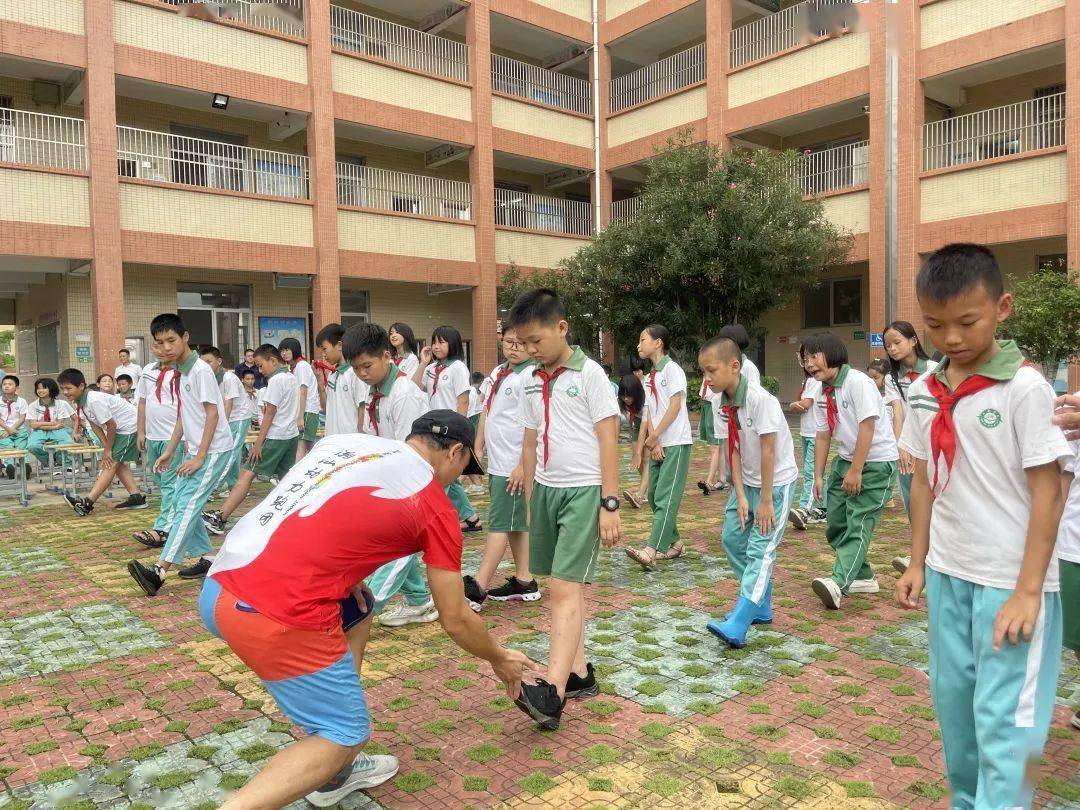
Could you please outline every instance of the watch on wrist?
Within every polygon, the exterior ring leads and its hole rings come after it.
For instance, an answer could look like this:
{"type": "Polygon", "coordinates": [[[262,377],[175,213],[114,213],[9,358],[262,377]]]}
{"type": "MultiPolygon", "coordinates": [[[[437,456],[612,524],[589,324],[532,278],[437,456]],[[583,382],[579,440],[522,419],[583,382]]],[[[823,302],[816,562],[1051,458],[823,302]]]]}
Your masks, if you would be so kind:
{"type": "Polygon", "coordinates": [[[614,496],[604,496],[601,500],[601,507],[608,512],[618,512],[620,505],[620,501],[618,497],[614,496]]]}

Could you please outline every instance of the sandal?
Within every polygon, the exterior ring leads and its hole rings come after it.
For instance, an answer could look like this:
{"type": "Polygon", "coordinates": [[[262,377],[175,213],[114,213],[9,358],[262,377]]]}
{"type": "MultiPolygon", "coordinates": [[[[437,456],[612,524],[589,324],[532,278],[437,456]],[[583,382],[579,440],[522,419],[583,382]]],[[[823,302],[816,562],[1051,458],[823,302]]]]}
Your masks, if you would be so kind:
{"type": "Polygon", "coordinates": [[[642,505],[641,502],[634,493],[629,490],[623,490],[623,496],[634,509],[641,509],[642,505]]]}
{"type": "Polygon", "coordinates": [[[671,560],[676,559],[682,556],[685,550],[684,544],[680,541],[672,545],[666,553],[660,554],[657,555],[659,559],[671,560]]]}
{"type": "Polygon", "coordinates": [[[484,530],[480,520],[476,515],[471,518],[461,521],[464,525],[461,529],[463,533],[479,532],[484,530]]]}
{"type": "Polygon", "coordinates": [[[656,556],[650,558],[643,552],[637,549],[630,547],[626,547],[625,551],[628,556],[640,565],[647,571],[655,570],[655,566],[656,556]]]}
{"type": "Polygon", "coordinates": [[[149,548],[163,548],[167,539],[167,532],[163,531],[159,531],[151,529],[133,533],[132,538],[138,542],[149,548]]]}

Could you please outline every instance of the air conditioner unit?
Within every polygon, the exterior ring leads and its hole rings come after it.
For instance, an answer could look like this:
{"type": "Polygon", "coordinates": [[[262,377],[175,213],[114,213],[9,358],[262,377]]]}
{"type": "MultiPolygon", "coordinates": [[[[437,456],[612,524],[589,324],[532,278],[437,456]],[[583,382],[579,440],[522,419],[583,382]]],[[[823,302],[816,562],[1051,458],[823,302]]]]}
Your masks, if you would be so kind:
{"type": "Polygon", "coordinates": [[[425,32],[432,33],[443,28],[448,21],[462,11],[465,7],[452,2],[446,5],[423,20],[420,25],[420,30],[425,32]]]}
{"type": "Polygon", "coordinates": [[[425,152],[424,161],[426,168],[436,168],[444,165],[469,155],[470,147],[447,143],[434,148],[425,152]]]}
{"type": "Polygon", "coordinates": [[[576,43],[570,45],[558,52],[544,59],[542,66],[546,69],[553,69],[576,60],[583,56],[588,52],[588,47],[576,43]]]}
{"type": "Polygon", "coordinates": [[[436,296],[451,293],[469,291],[474,288],[469,285],[461,285],[445,284],[429,283],[426,285],[427,295],[432,296],[436,296]]]}
{"type": "Polygon", "coordinates": [[[274,273],[274,287],[280,289],[310,289],[312,285],[312,276],[304,274],[294,274],[274,273]]]}
{"type": "Polygon", "coordinates": [[[568,168],[558,170],[545,174],[544,179],[544,189],[556,189],[579,182],[587,180],[591,175],[591,171],[583,169],[568,168]]]}

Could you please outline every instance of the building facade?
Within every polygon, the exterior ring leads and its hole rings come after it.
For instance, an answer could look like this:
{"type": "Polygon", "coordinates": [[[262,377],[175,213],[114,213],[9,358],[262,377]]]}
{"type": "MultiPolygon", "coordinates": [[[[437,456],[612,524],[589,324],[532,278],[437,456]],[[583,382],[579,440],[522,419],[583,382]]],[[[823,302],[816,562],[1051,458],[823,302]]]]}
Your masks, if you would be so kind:
{"type": "Polygon", "coordinates": [[[793,353],[803,335],[829,328],[844,338],[857,365],[870,359],[869,336],[894,317],[918,321],[912,284],[921,256],[950,241],[968,239],[991,244],[1007,273],[1020,277],[1041,265],[1080,268],[1080,150],[1080,101],[1066,86],[1080,79],[1080,0],[922,0],[797,3],[772,0],[283,0],[221,4],[154,0],[0,0],[0,303],[15,324],[20,371],[30,376],[74,365],[89,371],[110,370],[125,343],[146,361],[151,316],[178,307],[197,341],[217,343],[230,358],[262,339],[296,331],[308,338],[326,321],[405,321],[424,339],[441,322],[461,327],[475,368],[495,363],[496,284],[503,268],[553,268],[613,218],[634,216],[634,197],[653,149],[687,126],[697,142],[801,152],[797,182],[856,238],[847,264],[829,270],[823,288],[766,318],[758,358],[789,395],[799,386],[793,353]]]}

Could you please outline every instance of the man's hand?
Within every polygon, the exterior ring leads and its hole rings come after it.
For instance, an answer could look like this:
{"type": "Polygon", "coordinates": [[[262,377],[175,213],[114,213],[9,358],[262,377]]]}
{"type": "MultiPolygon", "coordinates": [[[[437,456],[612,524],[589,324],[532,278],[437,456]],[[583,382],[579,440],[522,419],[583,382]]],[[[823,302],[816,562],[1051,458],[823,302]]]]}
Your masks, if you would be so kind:
{"type": "Polygon", "coordinates": [[[1018,644],[1021,639],[1026,642],[1031,640],[1034,628],[1042,603],[1042,593],[1032,594],[1015,591],[1002,606],[995,619],[992,645],[994,650],[1000,650],[1002,642],[1006,637],[1012,645],[1018,644]]]}
{"type": "Polygon", "coordinates": [[[899,453],[899,472],[902,474],[909,475],[914,473],[915,459],[910,453],[900,448],[899,453]]]}
{"type": "Polygon", "coordinates": [[[523,493],[525,489],[525,477],[523,465],[519,463],[512,472],[507,481],[506,491],[511,495],[515,495],[523,493]]]}
{"type": "Polygon", "coordinates": [[[1069,394],[1058,397],[1055,401],[1055,413],[1052,422],[1063,429],[1068,440],[1073,441],[1080,440],[1080,396],[1069,394]]]}
{"type": "Polygon", "coordinates": [[[257,440],[250,449],[249,454],[249,459],[254,462],[260,461],[262,456],[263,442],[257,440]]]}
{"type": "Polygon", "coordinates": [[[159,456],[156,463],[155,462],[154,470],[159,473],[165,472],[170,464],[174,454],[172,451],[167,450],[159,456]]]}
{"type": "Polygon", "coordinates": [[[186,477],[192,475],[202,467],[206,458],[200,455],[196,455],[181,463],[177,469],[177,474],[182,477],[186,477]]]}
{"type": "Polygon", "coordinates": [[[925,569],[920,565],[909,564],[907,570],[896,582],[894,588],[894,594],[897,604],[903,609],[917,609],[920,597],[925,585],[925,569]]]}
{"type": "Polygon", "coordinates": [[[527,672],[533,672],[540,676],[547,674],[543,669],[524,654],[516,650],[504,648],[502,658],[490,665],[496,677],[505,685],[508,697],[513,700],[519,697],[523,675],[527,672]]]}
{"type": "Polygon", "coordinates": [[[741,491],[737,493],[737,512],[740,523],[740,529],[744,529],[749,518],[749,504],[744,494],[741,491]]]}
{"type": "Polygon", "coordinates": [[[845,475],[842,484],[842,488],[845,493],[850,496],[858,495],[861,491],[862,485],[862,473],[851,466],[845,475]]]}
{"type": "Polygon", "coordinates": [[[662,462],[664,460],[665,456],[664,448],[660,445],[657,445],[651,448],[651,455],[652,459],[658,461],[662,462]]]}
{"type": "Polygon", "coordinates": [[[813,487],[813,495],[815,500],[819,503],[824,500],[823,496],[824,490],[823,478],[815,476],[813,487]]]}
{"type": "Polygon", "coordinates": [[[759,505],[756,515],[757,523],[760,533],[764,536],[771,534],[776,524],[776,516],[774,504],[771,499],[766,502],[764,498],[759,505]]]}
{"type": "Polygon", "coordinates": [[[610,512],[608,510],[601,508],[599,519],[600,534],[602,545],[609,548],[618,545],[622,540],[620,515],[618,511],[610,512]]]}

